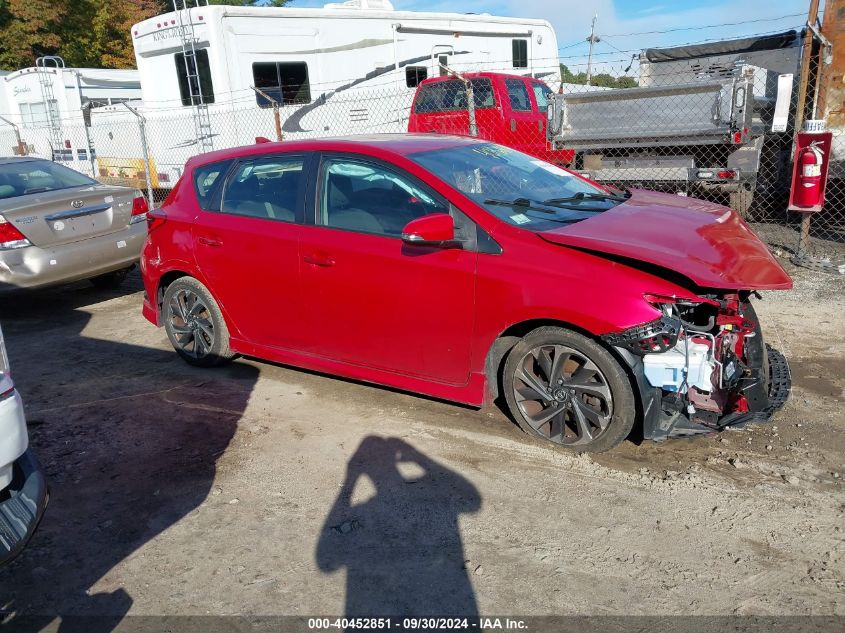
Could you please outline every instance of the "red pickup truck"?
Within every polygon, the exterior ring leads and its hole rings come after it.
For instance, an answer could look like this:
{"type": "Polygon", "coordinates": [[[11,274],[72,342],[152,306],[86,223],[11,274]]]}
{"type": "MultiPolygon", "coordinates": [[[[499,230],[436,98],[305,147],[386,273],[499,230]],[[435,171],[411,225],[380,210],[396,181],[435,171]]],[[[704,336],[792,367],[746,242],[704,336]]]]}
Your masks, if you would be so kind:
{"type": "MultiPolygon", "coordinates": [[[[566,166],[572,162],[575,152],[571,150],[550,150],[546,138],[546,119],[547,97],[552,91],[544,82],[530,77],[490,72],[480,72],[461,75],[471,83],[473,90],[478,137],[507,146],[555,164],[566,166]]],[[[424,80],[418,86],[410,113],[408,127],[409,132],[435,132],[445,134],[469,135],[469,115],[467,107],[467,90],[462,80],[451,75],[424,80]]]]}

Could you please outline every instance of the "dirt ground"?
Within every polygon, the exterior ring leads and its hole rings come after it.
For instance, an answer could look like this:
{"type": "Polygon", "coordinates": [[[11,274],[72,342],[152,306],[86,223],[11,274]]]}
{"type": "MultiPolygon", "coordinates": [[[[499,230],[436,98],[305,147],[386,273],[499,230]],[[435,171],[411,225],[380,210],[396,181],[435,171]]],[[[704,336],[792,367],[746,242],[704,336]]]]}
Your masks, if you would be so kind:
{"type": "Polygon", "coordinates": [[[122,292],[102,293],[83,284],[3,300],[1,318],[16,381],[26,404],[32,443],[48,474],[52,497],[41,527],[21,557],[0,573],[0,609],[11,614],[270,614],[419,613],[651,615],[694,614],[845,614],[845,413],[845,277],[794,269],[796,290],[766,293],[757,305],[770,342],[786,353],[794,374],[793,398],[770,424],[712,437],[622,446],[602,456],[579,456],[533,443],[499,410],[481,411],[248,359],[214,371],[191,368],[175,357],[163,333],[140,316],[141,285],[135,273],[122,292]]]}

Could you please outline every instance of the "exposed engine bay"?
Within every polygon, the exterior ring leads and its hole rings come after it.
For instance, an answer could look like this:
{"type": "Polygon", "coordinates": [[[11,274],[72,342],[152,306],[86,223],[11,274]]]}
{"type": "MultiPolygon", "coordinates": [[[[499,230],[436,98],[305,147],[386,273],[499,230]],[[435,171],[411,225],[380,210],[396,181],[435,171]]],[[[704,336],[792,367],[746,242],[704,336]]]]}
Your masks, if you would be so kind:
{"type": "Polygon", "coordinates": [[[623,332],[604,336],[604,340],[621,351],[636,375],[643,398],[644,436],[651,439],[715,432],[753,422],[767,421],[773,412],[785,404],[790,388],[789,370],[785,359],[779,352],[765,345],[760,325],[750,301],[751,291],[703,294],[693,299],[650,295],[645,298],[663,313],[659,319],[623,332]]]}

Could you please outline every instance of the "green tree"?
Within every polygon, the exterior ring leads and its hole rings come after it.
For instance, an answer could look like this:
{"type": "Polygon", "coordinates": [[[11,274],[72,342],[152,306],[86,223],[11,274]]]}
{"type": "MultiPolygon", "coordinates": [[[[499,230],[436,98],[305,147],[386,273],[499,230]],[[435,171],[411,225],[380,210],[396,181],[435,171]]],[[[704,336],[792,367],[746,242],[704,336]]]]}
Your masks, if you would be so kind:
{"type": "Polygon", "coordinates": [[[0,67],[13,70],[21,67],[34,65],[35,59],[43,55],[54,55],[59,53],[63,42],[63,23],[70,10],[69,1],[41,0],[4,0],[0,6],[0,67]]]}
{"type": "MultiPolygon", "coordinates": [[[[627,76],[615,77],[607,73],[600,73],[592,76],[590,85],[611,88],[630,88],[639,86],[635,78],[627,76]]],[[[561,63],[560,68],[562,81],[566,83],[583,85],[587,84],[586,76],[586,72],[580,72],[574,75],[566,65],[561,63]]]]}

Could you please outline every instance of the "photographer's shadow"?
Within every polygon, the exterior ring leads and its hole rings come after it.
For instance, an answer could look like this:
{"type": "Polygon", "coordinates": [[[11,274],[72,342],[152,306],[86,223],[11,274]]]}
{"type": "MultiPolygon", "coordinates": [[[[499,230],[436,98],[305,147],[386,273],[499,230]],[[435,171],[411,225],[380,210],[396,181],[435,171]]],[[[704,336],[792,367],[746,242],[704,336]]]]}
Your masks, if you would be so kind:
{"type": "Polygon", "coordinates": [[[482,504],[479,492],[471,483],[459,474],[432,460],[401,439],[370,436],[364,439],[348,463],[346,479],[322,529],[316,552],[318,567],[326,573],[346,567],[346,616],[442,617],[459,616],[477,621],[478,608],[466,567],[458,520],[460,514],[477,512],[482,504]],[[376,495],[359,502],[356,486],[363,477],[369,478],[376,495]]]}

